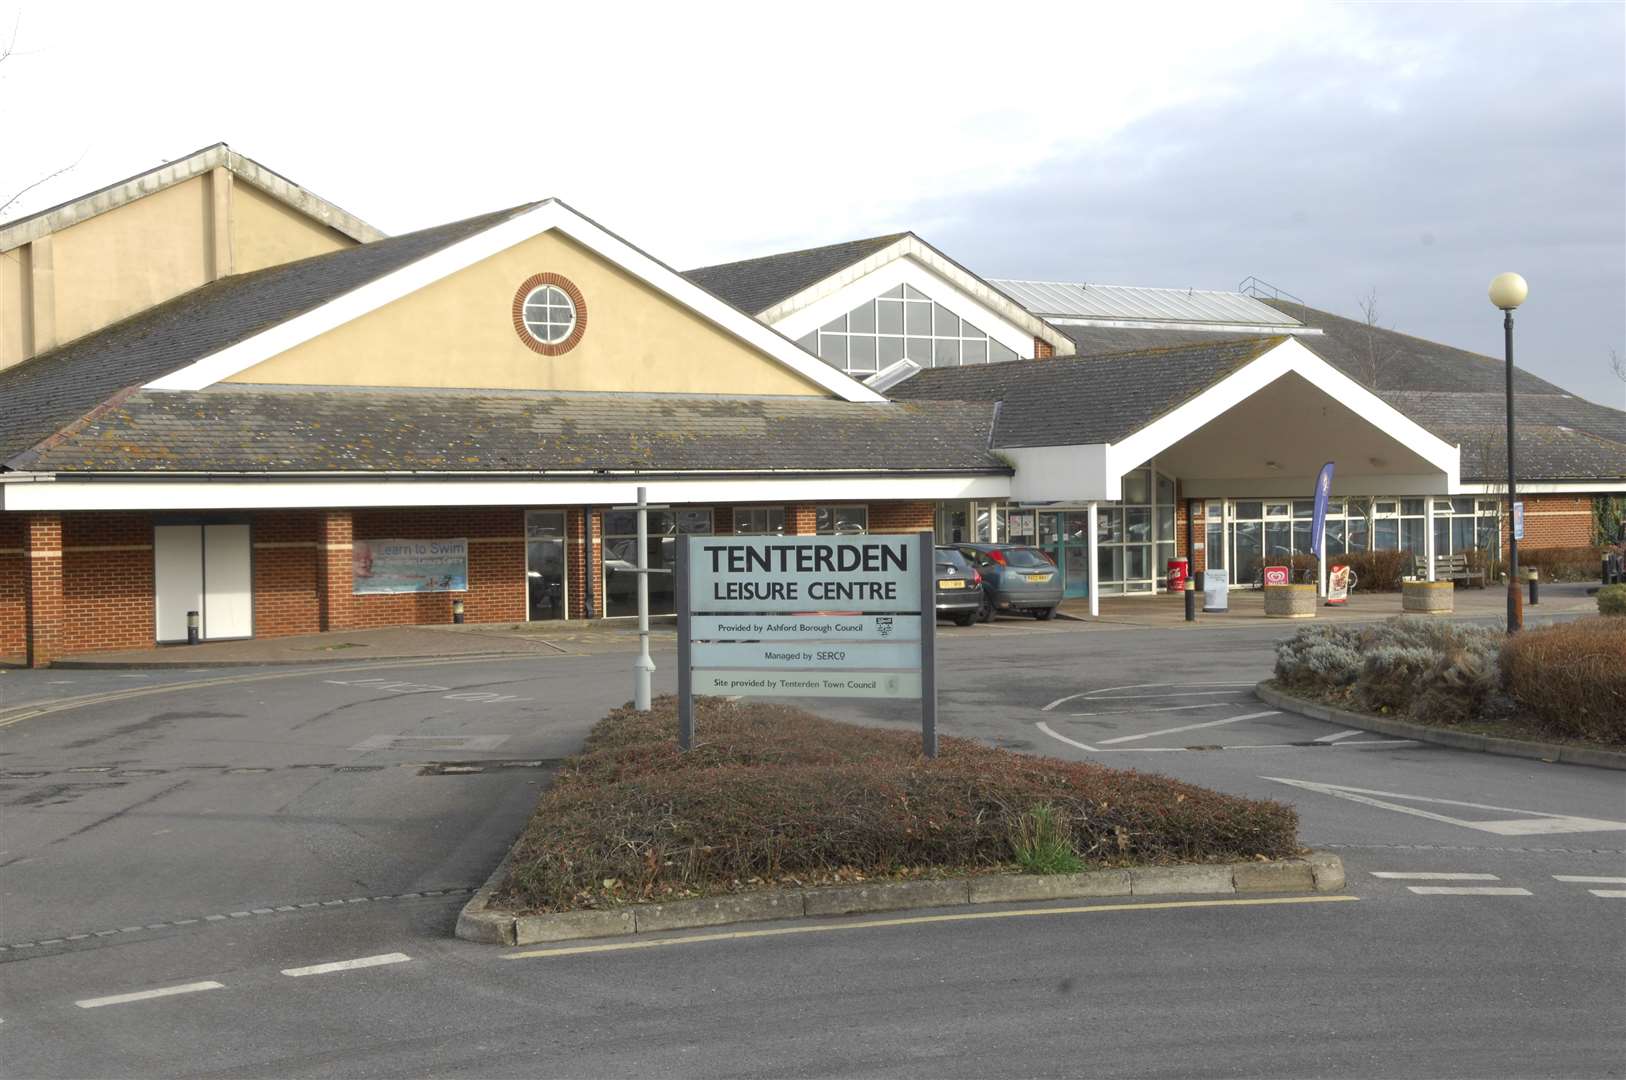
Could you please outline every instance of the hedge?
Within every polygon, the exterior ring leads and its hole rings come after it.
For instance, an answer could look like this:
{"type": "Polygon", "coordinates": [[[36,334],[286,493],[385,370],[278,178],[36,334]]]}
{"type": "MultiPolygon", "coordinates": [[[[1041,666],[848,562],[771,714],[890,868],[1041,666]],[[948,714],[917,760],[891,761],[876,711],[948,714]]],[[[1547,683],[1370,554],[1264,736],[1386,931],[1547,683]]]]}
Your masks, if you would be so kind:
{"type": "Polygon", "coordinates": [[[919,734],[842,725],[791,707],[697,698],[697,747],[686,756],[676,750],[675,698],[663,697],[648,714],[616,709],[594,729],[583,754],[565,764],[515,848],[509,876],[498,895],[503,906],[526,911],[558,911],[744,890],[782,884],[807,885],[875,877],[973,873],[1014,867],[1025,818],[1046,805],[1086,865],[1109,866],[1287,857],[1298,851],[1296,813],[1283,803],[1234,797],[1157,775],[1010,752],[957,738],[943,738],[935,762],[919,756],[919,734]]]}
{"type": "Polygon", "coordinates": [[[1508,640],[1501,650],[1501,665],[1507,689],[1520,706],[1555,734],[1614,744],[1626,744],[1626,619],[1593,616],[1521,632],[1508,640]]]}

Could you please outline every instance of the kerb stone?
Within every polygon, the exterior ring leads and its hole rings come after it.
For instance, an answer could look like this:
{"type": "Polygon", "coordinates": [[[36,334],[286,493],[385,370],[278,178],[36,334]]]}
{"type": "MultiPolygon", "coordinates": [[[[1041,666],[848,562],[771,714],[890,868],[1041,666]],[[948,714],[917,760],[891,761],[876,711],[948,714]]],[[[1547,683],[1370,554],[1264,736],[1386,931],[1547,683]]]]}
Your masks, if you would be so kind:
{"type": "Polygon", "coordinates": [[[969,902],[968,884],[963,878],[939,881],[882,882],[866,885],[811,889],[804,892],[807,916],[816,917],[917,908],[964,905],[969,902]]]}
{"type": "Polygon", "coordinates": [[[1189,866],[1134,868],[1129,871],[1133,896],[1234,893],[1232,866],[1227,865],[1212,866],[1189,866]]]}
{"type": "Polygon", "coordinates": [[[1107,870],[1064,875],[1018,875],[1004,874],[970,878],[970,903],[1015,902],[1110,896],[1126,896],[1131,894],[1130,872],[1120,870],[1107,870]]]}
{"type": "Polygon", "coordinates": [[[1234,888],[1238,892],[1278,892],[1309,891],[1315,889],[1315,878],[1313,868],[1307,863],[1294,860],[1234,864],[1233,873],[1234,888]]]}
{"type": "Polygon", "coordinates": [[[804,915],[803,893],[797,891],[774,890],[762,893],[692,899],[661,904],[640,905],[633,909],[638,933],[711,926],[743,922],[798,918],[804,915]]]}
{"type": "Polygon", "coordinates": [[[635,933],[635,921],[633,913],[626,909],[602,911],[580,911],[518,917],[515,921],[515,944],[524,945],[579,939],[625,935],[635,933]]]}

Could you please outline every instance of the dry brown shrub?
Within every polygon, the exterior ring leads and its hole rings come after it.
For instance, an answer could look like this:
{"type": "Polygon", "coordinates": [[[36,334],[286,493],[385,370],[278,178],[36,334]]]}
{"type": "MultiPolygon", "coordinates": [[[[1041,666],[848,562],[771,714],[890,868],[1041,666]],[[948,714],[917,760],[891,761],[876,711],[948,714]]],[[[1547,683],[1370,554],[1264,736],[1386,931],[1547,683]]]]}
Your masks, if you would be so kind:
{"type": "Polygon", "coordinates": [[[1556,734],[1614,744],[1626,744],[1626,619],[1595,616],[1526,631],[1510,637],[1501,652],[1501,665],[1506,688],[1515,700],[1544,726],[1556,734]]]}
{"type": "Polygon", "coordinates": [[[697,698],[697,747],[687,756],[676,751],[675,700],[667,696],[647,715],[618,709],[597,726],[584,753],[563,768],[519,843],[499,901],[518,910],[551,911],[733,891],[783,883],[821,883],[874,876],[972,872],[1010,865],[1020,819],[1035,805],[1049,804],[1069,831],[1076,852],[1094,866],[1291,856],[1297,849],[1295,812],[1284,804],[1230,796],[1155,775],[1014,753],[966,740],[943,738],[937,761],[920,757],[918,732],[886,731],[840,724],[785,706],[697,698]]]}

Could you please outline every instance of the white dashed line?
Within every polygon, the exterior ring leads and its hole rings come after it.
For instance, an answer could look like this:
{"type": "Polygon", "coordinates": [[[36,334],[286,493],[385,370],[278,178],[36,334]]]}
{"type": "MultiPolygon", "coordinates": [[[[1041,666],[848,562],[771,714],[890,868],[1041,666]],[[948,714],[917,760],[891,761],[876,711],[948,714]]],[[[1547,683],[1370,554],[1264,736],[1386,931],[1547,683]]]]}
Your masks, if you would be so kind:
{"type": "Polygon", "coordinates": [[[201,981],[168,987],[76,1001],[75,1005],[84,1010],[157,998],[224,988],[223,984],[213,981],[201,981]]]}
{"type": "Polygon", "coordinates": [[[283,969],[282,974],[292,977],[300,977],[395,964],[409,961],[411,957],[401,953],[390,953],[342,961],[331,962],[297,968],[283,969]]]}
{"type": "Polygon", "coordinates": [[[1611,884],[1626,885],[1626,877],[1570,875],[1552,875],[1553,879],[1561,882],[1591,884],[1611,884]]]}
{"type": "Polygon", "coordinates": [[[1495,881],[1500,879],[1496,875],[1487,873],[1434,872],[1371,872],[1374,877],[1385,879],[1393,879],[1459,881],[1495,881]]]}
{"type": "Polygon", "coordinates": [[[1358,729],[1350,729],[1320,737],[1314,740],[1316,743],[1326,743],[1330,744],[1349,737],[1362,734],[1362,731],[1358,729]]]}
{"type": "Polygon", "coordinates": [[[1587,891],[1592,895],[1602,898],[1626,898],[1626,889],[1591,889],[1587,891]]]}
{"type": "Polygon", "coordinates": [[[1223,719],[1181,726],[1173,728],[1114,738],[1101,741],[1100,745],[1105,746],[1118,743],[1133,741],[1240,722],[1279,714],[1277,710],[1267,710],[1223,719]]]}
{"type": "Polygon", "coordinates": [[[1532,896],[1528,889],[1514,887],[1478,886],[1408,886],[1409,891],[1421,895],[1465,895],[1532,896]]]}

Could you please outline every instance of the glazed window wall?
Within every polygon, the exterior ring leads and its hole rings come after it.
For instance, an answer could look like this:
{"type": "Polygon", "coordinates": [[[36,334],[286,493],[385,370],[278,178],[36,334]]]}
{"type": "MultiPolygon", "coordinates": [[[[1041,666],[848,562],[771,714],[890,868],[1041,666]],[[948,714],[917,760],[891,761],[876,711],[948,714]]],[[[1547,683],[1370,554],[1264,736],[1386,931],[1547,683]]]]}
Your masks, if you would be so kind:
{"type": "Polygon", "coordinates": [[[853,535],[866,533],[868,529],[867,505],[834,505],[815,507],[815,533],[822,535],[853,535]]]}
{"type": "Polygon", "coordinates": [[[803,336],[798,343],[831,365],[854,375],[872,374],[906,357],[924,367],[976,365],[1017,359],[1017,353],[911,286],[902,285],[803,336]]]}
{"type": "Polygon", "coordinates": [[[1102,595],[1155,592],[1167,559],[1173,557],[1175,533],[1174,481],[1146,466],[1125,474],[1122,481],[1122,502],[1101,505],[1098,510],[1096,579],[1102,595]]]}
{"type": "MultiPolygon", "coordinates": [[[[603,560],[605,611],[608,617],[637,616],[637,551],[637,512],[629,510],[606,511],[603,518],[603,560]]],[[[678,538],[683,535],[713,533],[713,517],[711,509],[648,510],[647,566],[653,570],[672,570],[675,566],[678,538]]],[[[669,614],[675,611],[674,576],[670,573],[649,574],[649,600],[651,614],[669,614]]]]}
{"type": "Polygon", "coordinates": [[[736,507],[733,512],[734,532],[740,535],[785,535],[785,516],[783,507],[764,508],[760,507],[746,508],[736,507]]]}

